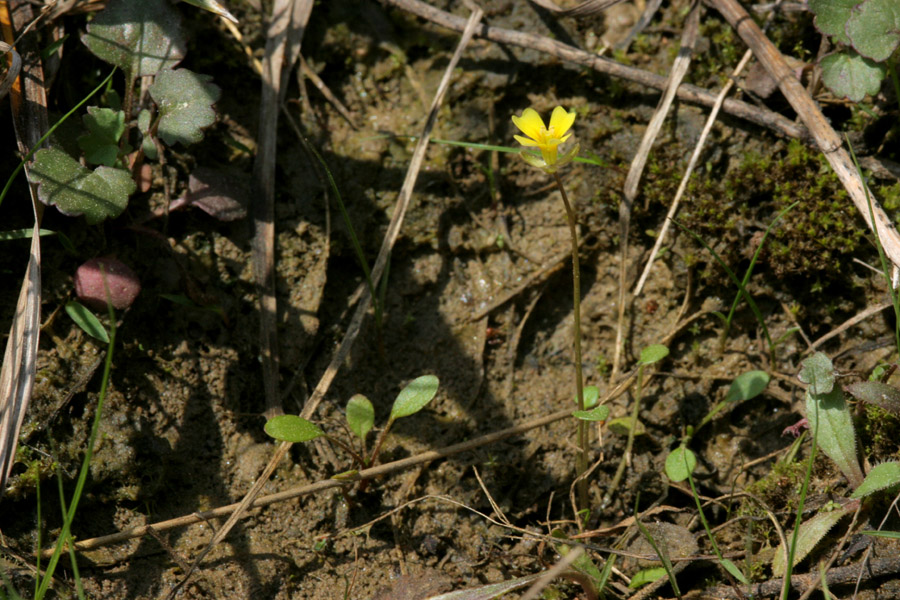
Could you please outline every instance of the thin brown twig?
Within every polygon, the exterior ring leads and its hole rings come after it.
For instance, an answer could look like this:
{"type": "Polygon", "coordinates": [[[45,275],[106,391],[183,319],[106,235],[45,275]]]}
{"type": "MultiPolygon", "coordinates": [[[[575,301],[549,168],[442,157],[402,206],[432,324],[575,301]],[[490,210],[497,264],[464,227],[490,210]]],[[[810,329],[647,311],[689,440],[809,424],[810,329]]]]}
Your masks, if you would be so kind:
{"type": "MultiPolygon", "coordinates": [[[[475,35],[494,42],[538,50],[564,61],[583,66],[608,75],[660,90],[665,89],[667,78],[602,57],[541,35],[482,25],[475,35]]],[[[798,138],[809,144],[812,138],[805,128],[777,113],[738,100],[728,99],[723,103],[723,110],[731,115],[769,129],[791,138],[798,138]]],[[[404,10],[449,29],[459,31],[464,29],[465,19],[435,8],[419,0],[380,0],[385,4],[404,10]]],[[[683,84],[678,88],[677,95],[682,100],[709,107],[715,104],[716,94],[691,84],[683,84]]]]}
{"type": "Polygon", "coordinates": [[[842,146],[842,139],[834,130],[810,95],[794,74],[782,55],[737,0],[706,0],[722,14],[748,46],[769,74],[778,84],[780,90],[812,135],[818,147],[839,179],[869,228],[879,239],[888,257],[894,265],[900,265],[900,237],[891,220],[872,194],[858,172],[849,154],[842,146]]]}

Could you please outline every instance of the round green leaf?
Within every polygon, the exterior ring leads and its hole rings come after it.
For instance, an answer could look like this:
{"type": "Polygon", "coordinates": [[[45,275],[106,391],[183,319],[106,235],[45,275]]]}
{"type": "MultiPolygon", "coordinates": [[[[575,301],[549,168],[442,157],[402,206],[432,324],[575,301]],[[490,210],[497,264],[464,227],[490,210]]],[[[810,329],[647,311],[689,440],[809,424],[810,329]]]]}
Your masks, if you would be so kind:
{"type": "Polygon", "coordinates": [[[822,34],[832,36],[838,41],[844,44],[849,44],[850,40],[845,32],[845,26],[853,8],[860,0],[809,0],[808,4],[809,10],[815,14],[814,24],[822,34]]]}
{"type": "Polygon", "coordinates": [[[669,354],[669,350],[666,346],[659,344],[655,344],[644,348],[641,352],[639,362],[644,365],[648,365],[663,359],[669,354]]]}
{"type": "Polygon", "coordinates": [[[89,225],[96,224],[109,217],[117,217],[126,208],[129,197],[137,188],[128,171],[102,166],[90,171],[65,152],[56,148],[45,148],[35,153],[33,165],[29,174],[29,181],[39,184],[38,193],[40,200],[46,204],[55,205],[63,213],[71,216],[84,215],[89,225]]]}
{"type": "Polygon", "coordinates": [[[816,395],[831,393],[834,383],[834,371],[832,362],[824,353],[818,352],[803,361],[799,375],[799,379],[803,382],[809,384],[809,393],[816,395]]]}
{"type": "Polygon", "coordinates": [[[294,415],[279,415],[267,421],[264,427],[266,433],[270,436],[277,440],[295,443],[306,442],[310,441],[326,434],[317,426],[304,418],[294,415]]]}
{"type": "Polygon", "coordinates": [[[390,416],[390,421],[400,418],[409,416],[419,411],[427,405],[435,396],[438,388],[439,382],[438,378],[433,375],[426,375],[418,378],[409,383],[400,393],[397,397],[393,405],[390,416]]]}
{"type": "Polygon", "coordinates": [[[110,0],[105,7],[87,27],[87,31],[81,39],[96,56],[123,69],[129,79],[154,74],[163,69],[171,69],[184,57],[186,46],[178,12],[168,0],[110,0]]]}
{"type": "Polygon", "coordinates": [[[847,50],[831,54],[823,58],[820,62],[823,74],[823,82],[835,95],[845,97],[851,101],[858,102],[862,101],[866,95],[875,95],[879,92],[881,84],[887,73],[885,64],[872,61],[851,50],[847,50]]]}
{"type": "Polygon", "coordinates": [[[374,408],[370,401],[362,394],[357,394],[350,398],[346,407],[346,418],[350,428],[356,436],[363,440],[374,425],[374,408]]]}
{"type": "Polygon", "coordinates": [[[877,62],[886,61],[893,53],[900,43],[900,3],[896,0],[863,0],[853,8],[845,26],[845,30],[851,41],[854,49],[861,54],[877,62]]]}
{"type": "Polygon", "coordinates": [[[694,470],[697,462],[695,454],[688,448],[682,446],[672,451],[665,460],[665,471],[670,480],[674,482],[685,481],[694,470]]]}
{"type": "Polygon", "coordinates": [[[571,414],[578,419],[588,421],[606,421],[609,415],[609,408],[605,405],[595,407],[591,410],[579,411],[575,411],[571,414]]]}
{"type": "Polygon", "coordinates": [[[753,398],[760,394],[765,388],[769,381],[769,377],[767,373],[763,371],[750,371],[740,375],[735,379],[730,387],[725,399],[726,402],[731,402],[748,400],[753,398]]]}
{"type": "MultiPolygon", "coordinates": [[[[587,386],[583,388],[584,407],[586,411],[596,406],[599,399],[599,389],[595,386],[587,386]]],[[[578,404],[577,392],[575,398],[575,403],[578,404]]]]}
{"type": "Polygon", "coordinates": [[[211,83],[210,76],[195,73],[187,69],[163,70],[157,75],[153,84],[149,89],[149,93],[158,106],[160,117],[157,134],[167,145],[172,146],[178,142],[187,145],[201,141],[203,137],[202,129],[213,124],[216,119],[216,114],[212,106],[220,97],[221,92],[219,87],[211,83]]]}

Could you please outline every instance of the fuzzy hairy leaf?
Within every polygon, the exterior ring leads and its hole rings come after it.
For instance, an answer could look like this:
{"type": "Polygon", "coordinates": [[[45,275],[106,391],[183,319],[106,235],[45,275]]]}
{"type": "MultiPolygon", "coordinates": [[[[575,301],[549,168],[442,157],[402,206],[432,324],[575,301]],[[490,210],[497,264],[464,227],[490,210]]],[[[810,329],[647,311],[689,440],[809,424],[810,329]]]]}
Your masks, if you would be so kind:
{"type": "Polygon", "coordinates": [[[203,137],[202,129],[213,124],[217,118],[212,106],[220,97],[221,88],[211,83],[211,76],[197,74],[187,69],[161,71],[157,76],[154,83],[149,90],[151,96],[158,106],[160,115],[160,120],[157,131],[158,135],[167,145],[172,146],[177,142],[187,145],[201,141],[203,137]]]}
{"type": "Polygon", "coordinates": [[[878,406],[897,415],[900,415],[900,390],[890,385],[875,381],[867,381],[850,384],[845,390],[858,400],[878,406]]]}
{"type": "Polygon", "coordinates": [[[830,359],[824,353],[818,352],[803,361],[799,377],[802,382],[809,384],[809,392],[815,394],[826,394],[832,391],[834,380],[834,374],[833,365],[830,359]]]}
{"type": "Polygon", "coordinates": [[[855,499],[862,498],[883,490],[897,486],[900,482],[900,463],[896,462],[886,462],[875,466],[866,476],[865,480],[859,487],[855,489],[851,497],[855,499]]]}
{"type": "MultiPolygon", "coordinates": [[[[853,511],[847,508],[842,508],[829,512],[820,513],[800,525],[799,532],[793,558],[793,566],[795,566],[806,557],[837,523],[843,517],[853,511]]],[[[776,578],[784,575],[786,566],[784,546],[779,544],[772,562],[773,573],[776,578]]],[[[793,531],[786,536],[789,544],[793,537],[793,531]]]]}
{"type": "Polygon", "coordinates": [[[110,0],[106,6],[87,27],[87,31],[81,38],[83,43],[98,57],[124,70],[128,79],[155,74],[162,69],[172,69],[184,58],[186,46],[178,12],[168,0],[110,0]]]}
{"type": "Polygon", "coordinates": [[[63,213],[72,216],[84,214],[88,224],[96,224],[109,217],[116,217],[126,208],[129,197],[137,188],[128,171],[101,166],[92,172],[80,164],[63,151],[53,148],[39,150],[34,157],[34,163],[29,175],[31,181],[39,184],[38,194],[41,201],[47,204],[56,206],[63,213]]]}
{"type": "Polygon", "coordinates": [[[849,44],[850,40],[845,31],[845,26],[853,8],[859,0],[809,0],[808,4],[810,11],[816,14],[814,24],[821,33],[832,36],[838,41],[844,44],[849,44]]]}
{"type": "Polygon", "coordinates": [[[856,437],[851,415],[844,398],[843,392],[839,389],[833,389],[830,393],[814,395],[809,392],[813,387],[811,384],[806,393],[806,411],[810,429],[817,438],[817,444],[826,455],[833,460],[854,488],[858,487],[864,479],[858,460],[856,448],[856,437]]]}
{"type": "Polygon", "coordinates": [[[866,95],[874,95],[879,92],[882,81],[887,73],[885,65],[864,57],[852,50],[847,50],[831,54],[823,58],[820,62],[823,74],[823,82],[835,95],[845,97],[851,101],[858,102],[862,101],[866,95]]]}
{"type": "Polygon", "coordinates": [[[880,63],[888,59],[900,43],[900,3],[896,0],[864,0],[853,8],[845,26],[845,30],[851,41],[853,48],[862,55],[880,63]]]}
{"type": "Polygon", "coordinates": [[[418,378],[409,383],[398,395],[393,405],[389,419],[393,421],[397,419],[409,416],[419,411],[423,408],[433,399],[437,392],[439,384],[438,378],[433,375],[426,375],[418,378]]]}

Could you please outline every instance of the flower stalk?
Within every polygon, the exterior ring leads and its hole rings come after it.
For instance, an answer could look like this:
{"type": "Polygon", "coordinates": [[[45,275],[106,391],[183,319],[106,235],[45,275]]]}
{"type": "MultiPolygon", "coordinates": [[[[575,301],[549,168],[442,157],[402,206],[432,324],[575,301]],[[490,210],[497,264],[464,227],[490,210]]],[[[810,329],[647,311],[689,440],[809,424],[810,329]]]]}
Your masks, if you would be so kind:
{"type": "MultiPolygon", "coordinates": [[[[541,153],[540,157],[524,150],[519,154],[528,164],[540,169],[553,176],[560,192],[565,209],[570,232],[572,261],[574,328],[574,354],[576,395],[578,410],[585,411],[581,340],[580,273],[576,212],[569,200],[558,171],[559,167],[571,161],[580,149],[576,142],[560,157],[558,148],[572,136],[569,130],[574,122],[576,114],[557,106],[553,111],[547,127],[536,111],[530,108],[525,109],[521,116],[512,116],[512,122],[526,135],[514,138],[527,148],[537,148],[541,153]]],[[[578,419],[577,434],[579,451],[576,461],[576,471],[579,478],[587,470],[588,458],[588,422],[578,419]]],[[[586,508],[588,504],[586,479],[579,479],[577,485],[578,502],[581,508],[586,508]]]]}

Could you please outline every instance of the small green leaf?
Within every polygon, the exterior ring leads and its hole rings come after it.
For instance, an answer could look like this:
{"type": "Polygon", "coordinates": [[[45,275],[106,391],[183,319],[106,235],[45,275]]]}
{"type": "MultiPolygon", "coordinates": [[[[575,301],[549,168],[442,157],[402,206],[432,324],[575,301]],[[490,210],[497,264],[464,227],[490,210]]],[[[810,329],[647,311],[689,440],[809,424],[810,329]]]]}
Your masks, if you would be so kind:
{"type": "Polygon", "coordinates": [[[667,576],[667,573],[665,567],[650,567],[652,568],[642,569],[633,575],[628,586],[629,589],[637,589],[643,586],[654,582],[667,576]]]}
{"type": "Polygon", "coordinates": [[[895,0],[864,0],[853,8],[845,26],[845,30],[851,41],[853,48],[862,55],[877,62],[886,61],[893,53],[900,43],[900,3],[895,0]]]}
{"type": "Polygon", "coordinates": [[[409,383],[398,395],[392,407],[390,417],[390,421],[409,416],[419,411],[423,408],[433,399],[437,392],[439,384],[438,378],[433,375],[426,375],[418,378],[409,383]]]}
{"type": "Polygon", "coordinates": [[[859,0],[808,0],[809,10],[816,15],[814,23],[818,30],[825,35],[833,36],[836,40],[844,44],[849,44],[850,40],[845,31],[845,26],[852,10],[859,0]]]}
{"type": "MultiPolygon", "coordinates": [[[[845,507],[834,511],[820,513],[800,525],[797,540],[797,544],[794,550],[793,566],[795,566],[809,554],[842,517],[849,513],[845,507]]],[[[772,561],[773,574],[777,577],[782,577],[785,572],[785,557],[784,546],[779,543],[772,561]]],[[[793,532],[787,534],[786,539],[793,540],[793,532]]]]}
{"type": "MultiPolygon", "coordinates": [[[[599,589],[598,585],[603,579],[603,575],[593,562],[588,553],[584,552],[573,561],[572,567],[583,575],[587,577],[592,588],[595,590],[599,589]]],[[[559,554],[564,557],[575,548],[565,543],[554,544],[554,547],[559,554]]],[[[551,533],[551,537],[558,539],[565,540],[569,539],[563,531],[559,529],[554,529],[551,533]]]]}
{"type": "MultiPolygon", "coordinates": [[[[24,228],[5,231],[0,231],[0,241],[7,241],[26,238],[30,239],[33,235],[34,228],[24,228]]],[[[39,231],[39,236],[42,237],[56,235],[56,231],[41,228],[39,231]]]]}
{"type": "Polygon", "coordinates": [[[658,344],[645,347],[641,352],[639,362],[640,364],[647,365],[651,364],[663,359],[669,354],[669,350],[666,346],[658,344]]]}
{"type": "Polygon", "coordinates": [[[355,394],[348,402],[346,408],[346,418],[349,426],[353,433],[362,440],[365,440],[367,434],[374,427],[374,409],[372,404],[363,394],[355,394]]]}
{"type": "Polygon", "coordinates": [[[581,411],[575,411],[571,414],[578,419],[588,421],[606,421],[609,415],[609,408],[605,405],[595,407],[591,410],[581,411]]]}
{"type": "Polygon", "coordinates": [[[886,66],[864,57],[852,50],[846,50],[828,55],[819,62],[822,69],[823,83],[837,96],[845,97],[854,102],[861,102],[867,94],[874,96],[879,92],[881,83],[887,73],[886,66]]]}
{"type": "Polygon", "coordinates": [[[811,384],[806,393],[806,411],[810,429],[816,437],[817,442],[822,451],[833,460],[854,488],[858,487],[864,479],[857,455],[855,431],[850,413],[845,401],[843,392],[839,389],[833,389],[830,393],[814,395],[809,392],[814,388],[811,384]]]}
{"type": "Polygon", "coordinates": [[[105,7],[87,27],[87,31],[81,39],[94,55],[123,69],[129,79],[155,74],[162,69],[175,67],[184,57],[186,46],[180,23],[180,16],[168,0],[110,0],[105,7]]]}
{"type": "Polygon", "coordinates": [[[76,301],[71,301],[66,304],[65,309],[67,313],[80,328],[92,337],[107,344],[109,343],[109,336],[107,330],[95,315],[83,305],[76,301]]]}
{"type": "Polygon", "coordinates": [[[900,415],[900,390],[892,386],[876,381],[866,381],[851,384],[846,387],[847,392],[851,394],[857,400],[878,406],[897,415],[900,415]]]}
{"type": "Polygon", "coordinates": [[[737,580],[746,585],[750,584],[749,580],[743,573],[730,559],[726,558],[722,558],[721,563],[720,563],[723,567],[727,571],[737,580]]]}
{"type": "Polygon", "coordinates": [[[726,395],[725,402],[733,402],[749,400],[760,394],[766,387],[769,381],[769,377],[767,373],[763,371],[749,371],[738,376],[732,383],[726,395]]]}
{"type": "Polygon", "coordinates": [[[332,476],[331,479],[338,480],[351,480],[355,479],[358,475],[359,471],[355,469],[344,471],[345,472],[338,473],[332,476]]]}
{"type": "MultiPolygon", "coordinates": [[[[587,410],[596,406],[599,399],[599,389],[595,386],[587,386],[583,388],[584,408],[587,410]]],[[[574,400],[577,405],[578,403],[577,393],[574,400]]]]}
{"type": "Polygon", "coordinates": [[[83,117],[84,124],[88,128],[88,133],[78,138],[78,144],[85,153],[86,160],[91,163],[110,167],[114,166],[119,153],[118,142],[125,130],[125,115],[123,111],[114,111],[108,108],[88,107],[87,112],[83,117]]]}
{"type": "Polygon", "coordinates": [[[896,462],[887,462],[876,465],[867,475],[865,479],[861,485],[851,494],[851,498],[863,498],[877,492],[897,486],[900,482],[900,463],[896,462]]]}
{"type": "Polygon", "coordinates": [[[834,372],[832,362],[824,353],[818,352],[803,361],[799,377],[802,382],[809,384],[809,392],[813,394],[826,394],[832,391],[834,380],[834,372]]]}
{"type": "Polygon", "coordinates": [[[211,76],[197,74],[185,69],[161,71],[156,77],[154,84],[149,89],[149,93],[159,107],[160,119],[157,134],[167,145],[172,146],[177,142],[187,145],[201,141],[203,137],[202,129],[213,124],[217,118],[212,106],[220,97],[220,88],[211,83],[211,76]]]}
{"type": "Polygon", "coordinates": [[[665,471],[668,478],[674,482],[685,481],[694,470],[697,462],[696,455],[689,449],[683,446],[681,446],[670,452],[665,461],[665,471]]]}
{"type": "Polygon", "coordinates": [[[39,184],[38,194],[41,201],[47,204],[56,206],[62,212],[71,216],[84,214],[88,224],[96,224],[109,217],[116,217],[126,208],[129,196],[135,191],[136,186],[127,171],[101,166],[92,172],[80,164],[63,151],[55,148],[41,149],[35,154],[34,163],[29,175],[31,181],[39,184]]]}
{"type": "MultiPolygon", "coordinates": [[[[628,435],[632,426],[632,417],[619,417],[608,422],[607,426],[610,431],[618,435],[628,435]]],[[[639,419],[635,428],[635,436],[645,434],[645,427],[639,419]]]]}
{"type": "Polygon", "coordinates": [[[316,425],[309,421],[296,415],[279,415],[267,421],[264,427],[266,433],[271,437],[277,440],[295,443],[307,442],[325,435],[323,431],[316,425]]]}

